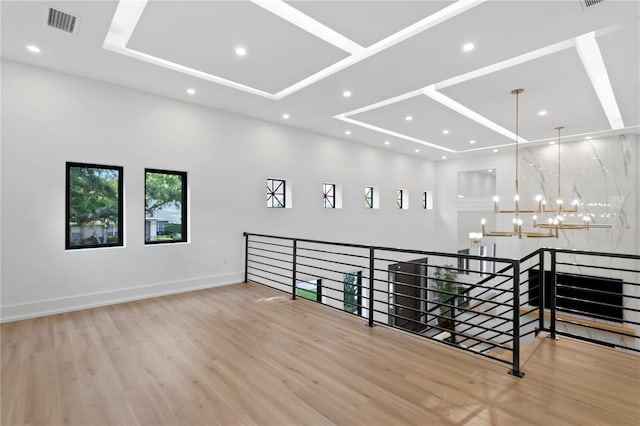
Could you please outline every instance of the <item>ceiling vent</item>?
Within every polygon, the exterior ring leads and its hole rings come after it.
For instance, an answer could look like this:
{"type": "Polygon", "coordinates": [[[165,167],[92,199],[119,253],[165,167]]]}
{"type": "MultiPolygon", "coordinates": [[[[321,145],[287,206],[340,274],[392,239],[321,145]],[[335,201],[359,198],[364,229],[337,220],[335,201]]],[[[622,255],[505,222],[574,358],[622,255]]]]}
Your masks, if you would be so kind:
{"type": "Polygon", "coordinates": [[[596,5],[603,2],[605,0],[580,0],[580,2],[583,7],[584,8],[588,8],[596,5]]]}
{"type": "Polygon", "coordinates": [[[77,17],[53,8],[49,8],[47,22],[47,24],[51,27],[73,34],[76,27],[77,17]]]}

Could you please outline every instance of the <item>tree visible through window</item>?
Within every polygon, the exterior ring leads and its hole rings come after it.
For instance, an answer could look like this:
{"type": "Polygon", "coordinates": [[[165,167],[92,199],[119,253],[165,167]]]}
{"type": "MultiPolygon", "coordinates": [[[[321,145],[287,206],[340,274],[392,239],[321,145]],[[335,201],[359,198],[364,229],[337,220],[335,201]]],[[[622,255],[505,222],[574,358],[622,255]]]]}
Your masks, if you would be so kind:
{"type": "Polygon", "coordinates": [[[323,207],[326,208],[332,208],[332,209],[336,207],[335,202],[335,184],[323,183],[323,207]]]}
{"type": "Polygon", "coordinates": [[[362,311],[362,302],[361,298],[362,292],[362,271],[351,273],[347,273],[343,275],[344,293],[344,304],[343,309],[348,312],[356,314],[360,316],[362,311]]]}
{"type": "Polygon", "coordinates": [[[267,179],[267,208],[285,208],[286,204],[286,184],[285,180],[275,179],[267,179]]]}
{"type": "Polygon", "coordinates": [[[66,249],[89,248],[115,246],[123,246],[123,238],[122,177],[123,171],[122,167],[66,162],[66,245],[66,249]]]}
{"type": "Polygon", "coordinates": [[[187,242],[187,174],[183,172],[149,169],[145,169],[145,242],[148,244],[178,242],[187,242]]]}

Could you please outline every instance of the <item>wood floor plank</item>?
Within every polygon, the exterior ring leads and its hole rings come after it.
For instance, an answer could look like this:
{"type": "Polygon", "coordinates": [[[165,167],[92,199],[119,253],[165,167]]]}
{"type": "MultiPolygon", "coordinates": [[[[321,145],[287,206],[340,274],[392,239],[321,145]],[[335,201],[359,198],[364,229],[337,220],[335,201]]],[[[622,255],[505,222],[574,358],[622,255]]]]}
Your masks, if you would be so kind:
{"type": "Polygon", "coordinates": [[[640,414],[640,357],[568,339],[543,341],[527,363],[523,380],[506,374],[509,366],[382,326],[366,327],[363,319],[305,300],[292,301],[286,294],[255,284],[240,284],[5,324],[1,324],[0,417],[1,425],[333,425],[420,425],[637,424],[640,414]]]}

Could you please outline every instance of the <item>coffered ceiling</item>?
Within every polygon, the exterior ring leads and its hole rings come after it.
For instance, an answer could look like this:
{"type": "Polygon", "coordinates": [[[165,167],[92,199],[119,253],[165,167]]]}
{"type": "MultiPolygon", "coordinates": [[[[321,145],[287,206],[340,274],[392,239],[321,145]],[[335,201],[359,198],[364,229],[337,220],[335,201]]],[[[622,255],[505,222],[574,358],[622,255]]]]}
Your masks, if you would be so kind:
{"type": "Polygon", "coordinates": [[[2,57],[189,102],[239,113],[267,121],[435,160],[450,159],[512,149],[515,136],[515,99],[510,90],[524,88],[519,100],[519,141],[525,144],[541,144],[555,137],[554,127],[565,126],[566,140],[640,132],[640,2],[605,0],[587,8],[580,0],[550,1],[303,1],[256,0],[252,1],[137,1],[74,2],[2,1],[2,57]],[[77,24],[72,34],[47,25],[49,7],[77,17],[77,24]],[[28,51],[27,46],[36,46],[40,52],[28,51]]]}

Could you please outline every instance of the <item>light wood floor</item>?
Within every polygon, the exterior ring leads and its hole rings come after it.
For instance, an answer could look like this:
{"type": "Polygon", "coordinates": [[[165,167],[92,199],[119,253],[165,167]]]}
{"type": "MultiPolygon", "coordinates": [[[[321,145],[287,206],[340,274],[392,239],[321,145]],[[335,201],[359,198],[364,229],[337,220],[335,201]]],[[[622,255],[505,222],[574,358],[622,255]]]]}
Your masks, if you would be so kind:
{"type": "Polygon", "coordinates": [[[638,424],[640,417],[640,357],[566,339],[544,342],[525,366],[526,378],[519,379],[507,374],[508,366],[379,326],[369,329],[359,318],[303,300],[293,301],[281,293],[252,283],[225,287],[4,324],[1,328],[1,424],[136,425],[199,425],[210,424],[311,425],[484,424],[507,425],[538,424],[570,424],[581,425],[638,424]]]}

